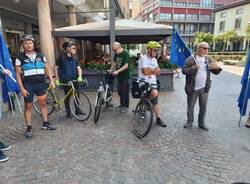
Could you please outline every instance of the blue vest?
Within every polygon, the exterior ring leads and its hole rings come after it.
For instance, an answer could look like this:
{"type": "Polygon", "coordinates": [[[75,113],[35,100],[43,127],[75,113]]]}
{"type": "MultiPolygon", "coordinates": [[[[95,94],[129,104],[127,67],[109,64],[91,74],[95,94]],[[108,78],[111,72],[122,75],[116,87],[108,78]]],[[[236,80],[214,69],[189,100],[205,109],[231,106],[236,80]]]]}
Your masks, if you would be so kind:
{"type": "Polygon", "coordinates": [[[78,76],[77,69],[78,64],[77,60],[72,57],[73,58],[69,58],[64,55],[63,55],[58,58],[57,66],[58,64],[59,68],[59,72],[58,70],[59,76],[60,81],[65,82],[71,81],[72,80],[76,80],[78,76]]]}
{"type": "Polygon", "coordinates": [[[22,80],[25,82],[44,82],[45,80],[45,65],[44,56],[40,53],[38,51],[36,56],[35,61],[32,61],[25,53],[21,53],[18,57],[21,63],[22,75],[22,80]]]}

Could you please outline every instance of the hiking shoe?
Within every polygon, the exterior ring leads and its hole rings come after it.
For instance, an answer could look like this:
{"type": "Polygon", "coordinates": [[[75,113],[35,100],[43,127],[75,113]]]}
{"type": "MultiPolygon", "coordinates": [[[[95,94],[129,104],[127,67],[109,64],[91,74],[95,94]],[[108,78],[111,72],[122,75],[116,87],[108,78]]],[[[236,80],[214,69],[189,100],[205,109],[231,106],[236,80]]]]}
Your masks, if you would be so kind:
{"type": "Polygon", "coordinates": [[[27,128],[25,132],[25,137],[28,138],[32,138],[32,127],[31,126],[27,126],[27,128]]]}
{"type": "Polygon", "coordinates": [[[167,127],[167,124],[163,122],[160,118],[157,118],[156,123],[158,125],[162,127],[167,127]]]}
{"type": "Polygon", "coordinates": [[[8,160],[9,158],[5,155],[4,154],[1,150],[0,152],[0,162],[4,162],[8,160]]]}
{"type": "Polygon", "coordinates": [[[56,126],[55,128],[51,123],[45,122],[44,121],[42,128],[44,130],[56,130],[56,126]]]}
{"type": "Polygon", "coordinates": [[[1,142],[0,143],[0,151],[6,151],[10,149],[12,147],[1,142]]]}

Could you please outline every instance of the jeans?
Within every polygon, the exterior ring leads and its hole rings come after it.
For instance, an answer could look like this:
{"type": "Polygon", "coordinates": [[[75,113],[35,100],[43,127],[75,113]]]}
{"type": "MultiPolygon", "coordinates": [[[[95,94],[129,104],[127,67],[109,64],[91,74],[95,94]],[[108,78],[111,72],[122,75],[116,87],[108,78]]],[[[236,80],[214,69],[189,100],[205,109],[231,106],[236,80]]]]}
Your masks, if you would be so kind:
{"type": "Polygon", "coordinates": [[[187,123],[191,125],[193,124],[194,118],[194,109],[197,99],[199,98],[199,108],[198,122],[199,126],[204,126],[205,124],[206,108],[207,106],[208,94],[209,93],[205,92],[205,88],[201,88],[203,89],[196,90],[192,95],[187,95],[187,114],[188,119],[187,123]]]}

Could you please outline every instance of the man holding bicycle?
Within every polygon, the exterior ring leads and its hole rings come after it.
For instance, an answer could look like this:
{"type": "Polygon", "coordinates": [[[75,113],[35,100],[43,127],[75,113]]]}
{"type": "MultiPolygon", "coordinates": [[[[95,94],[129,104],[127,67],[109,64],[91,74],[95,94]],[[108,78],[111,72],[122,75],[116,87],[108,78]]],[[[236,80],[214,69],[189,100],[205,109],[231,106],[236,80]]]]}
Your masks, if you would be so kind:
{"type": "Polygon", "coordinates": [[[25,106],[24,117],[27,128],[25,134],[25,138],[32,138],[32,128],[31,124],[32,116],[32,103],[35,95],[37,96],[43,119],[43,124],[42,129],[47,130],[55,130],[56,128],[50,123],[48,121],[46,102],[46,93],[45,74],[47,74],[50,80],[50,86],[52,89],[55,88],[54,81],[53,83],[52,75],[49,69],[45,56],[39,52],[35,51],[34,45],[35,41],[32,35],[23,35],[20,40],[22,46],[25,51],[19,55],[15,61],[17,81],[20,87],[21,93],[24,98],[25,106]]]}
{"type": "Polygon", "coordinates": [[[112,44],[112,48],[115,53],[114,60],[112,63],[111,69],[108,72],[112,73],[112,75],[117,77],[118,89],[118,94],[120,98],[120,106],[121,112],[124,113],[128,112],[129,104],[129,76],[130,78],[129,65],[130,59],[128,51],[122,48],[120,43],[119,42],[115,42],[112,44]]]}
{"type": "Polygon", "coordinates": [[[151,41],[147,43],[147,54],[146,54],[139,59],[138,64],[138,75],[139,79],[145,80],[145,82],[147,82],[153,86],[155,86],[155,88],[150,91],[149,99],[150,99],[153,106],[154,111],[156,116],[156,124],[161,126],[162,127],[166,127],[167,125],[161,120],[160,115],[160,108],[158,104],[158,95],[157,84],[157,80],[156,76],[159,75],[160,75],[160,69],[157,62],[156,58],[155,58],[159,49],[161,46],[158,42],[152,41],[151,41]]]}
{"type": "MultiPolygon", "coordinates": [[[[59,57],[56,63],[55,69],[56,85],[59,86],[61,82],[66,84],[70,81],[76,81],[74,82],[73,82],[75,89],[78,90],[79,86],[78,87],[78,82],[82,82],[83,81],[82,74],[82,70],[80,66],[79,67],[79,62],[73,57],[76,53],[76,43],[67,41],[63,43],[63,48],[65,52],[59,57]]],[[[66,116],[67,118],[71,118],[73,117],[71,112],[69,103],[70,99],[69,95],[65,100],[64,102],[66,110],[66,116]]],[[[64,91],[65,95],[70,91],[71,87],[69,86],[63,86],[64,91]]],[[[76,108],[76,114],[82,115],[86,114],[80,110],[82,109],[76,108]]]]}

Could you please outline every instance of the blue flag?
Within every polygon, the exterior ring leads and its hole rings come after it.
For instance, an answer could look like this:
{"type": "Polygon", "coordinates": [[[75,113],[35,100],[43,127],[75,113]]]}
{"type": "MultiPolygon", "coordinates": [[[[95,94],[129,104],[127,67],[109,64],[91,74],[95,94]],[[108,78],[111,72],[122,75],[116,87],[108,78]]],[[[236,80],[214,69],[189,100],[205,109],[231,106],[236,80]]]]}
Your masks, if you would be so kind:
{"type": "MultiPolygon", "coordinates": [[[[7,47],[3,37],[1,33],[0,34],[0,64],[6,69],[10,70],[14,79],[16,79],[16,74],[13,66],[12,61],[10,57],[9,51],[7,47]]],[[[14,92],[18,93],[20,91],[19,88],[18,84],[11,79],[10,77],[6,76],[2,76],[4,80],[3,79],[2,88],[3,101],[4,103],[8,102],[9,98],[8,93],[10,92],[14,92]]],[[[1,68],[0,71],[1,73],[1,68]]]]}
{"type": "Polygon", "coordinates": [[[243,116],[246,114],[247,104],[248,100],[250,97],[250,81],[249,77],[250,61],[250,52],[249,50],[247,60],[245,68],[241,81],[242,86],[240,94],[238,98],[238,104],[240,115],[243,116]]]}
{"type": "Polygon", "coordinates": [[[175,64],[180,67],[182,68],[184,65],[185,64],[185,60],[192,54],[179,34],[175,29],[173,26],[172,43],[171,42],[170,56],[170,62],[171,64],[175,64]]]}

